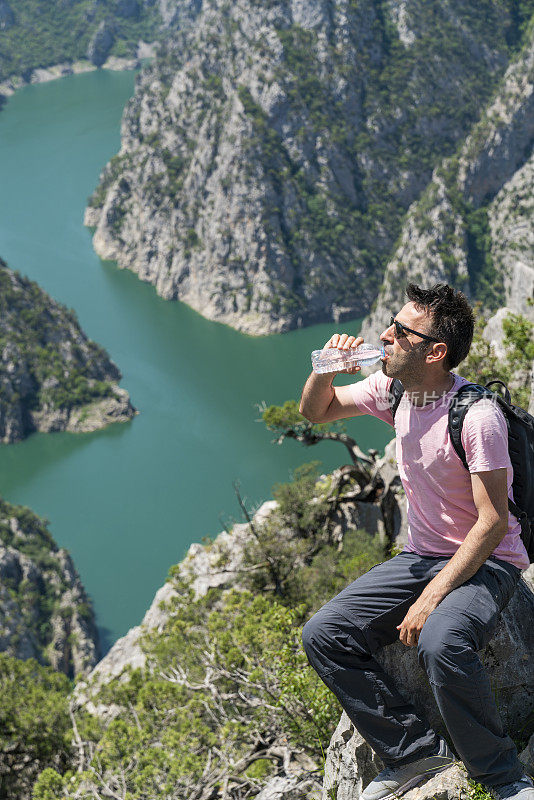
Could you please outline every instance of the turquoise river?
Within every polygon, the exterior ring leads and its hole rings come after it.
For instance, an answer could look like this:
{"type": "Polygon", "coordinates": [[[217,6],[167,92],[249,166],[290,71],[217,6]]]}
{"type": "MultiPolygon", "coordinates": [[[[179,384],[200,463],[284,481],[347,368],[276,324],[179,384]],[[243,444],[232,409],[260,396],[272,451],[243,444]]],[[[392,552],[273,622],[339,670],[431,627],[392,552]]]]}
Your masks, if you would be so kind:
{"type": "MultiPolygon", "coordinates": [[[[106,348],[123,373],[122,382],[140,413],[127,425],[115,425],[93,434],[36,434],[21,443],[0,447],[0,494],[11,502],[26,505],[48,520],[55,540],[70,551],[95,608],[104,651],[132,626],[139,623],[171,566],[183,558],[189,545],[205,536],[215,537],[225,524],[242,520],[232,484],[237,479],[251,511],[271,496],[272,484],[289,480],[293,469],[305,461],[321,460],[321,469],[329,470],[348,460],[343,445],[328,442],[307,450],[292,440],[280,446],[271,443],[273,436],[258,419],[257,403],[278,404],[290,398],[298,398],[310,369],[309,352],[321,346],[339,326],[321,325],[287,334],[254,338],[207,320],[182,303],[161,300],[152,288],[112,263],[101,262],[92,250],[91,231],[83,227],[83,209],[106,161],[119,150],[121,113],[134,88],[134,73],[99,71],[22,89],[9,100],[0,113],[0,256],[13,268],[35,280],[55,298],[74,309],[86,333],[106,348]]],[[[349,421],[347,428],[363,447],[383,448],[392,430],[379,421],[365,417],[349,421]]],[[[341,329],[357,332],[359,320],[343,324],[341,329]]],[[[335,383],[354,380],[346,375],[335,383]]]]}

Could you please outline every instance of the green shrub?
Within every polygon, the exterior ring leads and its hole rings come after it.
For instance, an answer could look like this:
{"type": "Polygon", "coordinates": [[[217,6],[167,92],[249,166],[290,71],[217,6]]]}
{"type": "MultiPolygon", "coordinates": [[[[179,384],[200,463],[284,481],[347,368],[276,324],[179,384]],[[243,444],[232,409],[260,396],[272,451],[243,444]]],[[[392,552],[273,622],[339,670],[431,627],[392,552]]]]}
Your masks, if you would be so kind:
{"type": "Polygon", "coordinates": [[[71,758],[71,727],[68,709],[68,696],[72,688],[70,681],[65,676],[47,667],[40,666],[34,659],[21,661],[0,652],[0,688],[2,699],[0,710],[0,750],[3,754],[3,768],[0,786],[4,797],[18,797],[29,791],[39,771],[48,766],[64,771],[71,758]]]}

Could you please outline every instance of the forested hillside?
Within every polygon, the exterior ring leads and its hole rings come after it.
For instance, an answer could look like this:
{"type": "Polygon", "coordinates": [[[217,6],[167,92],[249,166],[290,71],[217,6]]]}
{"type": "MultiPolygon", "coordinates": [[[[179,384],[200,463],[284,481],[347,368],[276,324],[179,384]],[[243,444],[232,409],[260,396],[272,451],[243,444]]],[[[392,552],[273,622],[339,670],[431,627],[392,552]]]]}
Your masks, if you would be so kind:
{"type": "Polygon", "coordinates": [[[69,555],[66,550],[58,548],[46,526],[45,522],[27,508],[10,504],[0,499],[0,651],[22,659],[33,658],[45,665],[49,665],[71,677],[87,673],[97,662],[99,655],[99,645],[92,607],[69,555]]]}
{"type": "Polygon", "coordinates": [[[29,78],[33,70],[61,63],[86,59],[98,66],[110,55],[131,57],[136,54],[139,40],[149,42],[155,39],[162,22],[157,3],[140,0],[55,0],[45,2],[34,0],[0,0],[0,83],[12,76],[20,76],[25,80],[29,78]]]}

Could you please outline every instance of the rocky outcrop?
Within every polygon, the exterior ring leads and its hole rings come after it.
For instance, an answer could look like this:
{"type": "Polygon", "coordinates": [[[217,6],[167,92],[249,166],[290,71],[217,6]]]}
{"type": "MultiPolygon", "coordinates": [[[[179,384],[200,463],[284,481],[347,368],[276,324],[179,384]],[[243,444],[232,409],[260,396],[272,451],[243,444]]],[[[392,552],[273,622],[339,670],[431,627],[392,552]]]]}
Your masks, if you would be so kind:
{"type": "Polygon", "coordinates": [[[128,392],[112,382],[110,386],[110,396],[95,400],[89,403],[69,408],[58,408],[47,406],[35,411],[30,411],[31,426],[35,430],[43,432],[50,432],[65,431],[73,433],[86,433],[95,431],[115,422],[125,422],[130,420],[136,412],[131,405],[128,392]]]}
{"type": "MultiPolygon", "coordinates": [[[[534,710],[534,672],[531,667],[534,656],[534,631],[531,626],[524,625],[524,620],[532,618],[534,611],[534,594],[522,579],[510,602],[503,612],[496,631],[490,643],[479,653],[486,668],[493,690],[498,694],[500,712],[505,728],[514,736],[524,732],[524,724],[534,710]]],[[[429,720],[434,729],[446,736],[447,733],[426,677],[417,660],[416,648],[409,648],[398,642],[381,650],[377,657],[388,673],[394,675],[399,689],[429,720]]]]}
{"type": "MultiPolygon", "coordinates": [[[[230,5],[220,0],[205,0],[193,25],[166,41],[153,65],[143,74],[123,119],[121,151],[104,170],[84,222],[95,229],[94,246],[101,257],[114,260],[154,285],[162,297],[185,301],[205,316],[254,334],[282,331],[314,322],[351,318],[367,311],[381,283],[382,264],[398,234],[401,216],[426,185],[440,153],[451,151],[478,114],[472,100],[482,103],[508,62],[508,44],[488,34],[492,26],[472,26],[457,3],[391,4],[314,0],[305,3],[276,0],[264,8],[244,0],[230,5]],[[449,59],[435,39],[436,14],[457,54],[449,59]],[[421,71],[413,54],[420,49],[433,68],[421,71]]],[[[488,10],[499,30],[510,29],[511,23],[500,4],[488,10]]]]}
{"type": "Polygon", "coordinates": [[[277,776],[268,781],[266,784],[256,796],[254,800],[304,800],[318,800],[321,796],[321,782],[312,774],[318,772],[314,764],[311,771],[307,773],[301,768],[306,765],[298,765],[300,774],[287,777],[277,776]]]}
{"type": "Polygon", "coordinates": [[[491,256],[493,263],[503,277],[505,305],[513,312],[521,314],[534,323],[534,219],[534,200],[532,189],[534,182],[534,155],[526,161],[502,187],[489,207],[489,223],[491,235],[491,256]]]}
{"type": "MultiPolygon", "coordinates": [[[[534,655],[534,632],[522,623],[534,615],[534,594],[523,580],[501,616],[495,635],[480,655],[488,673],[492,687],[499,699],[499,709],[505,728],[512,736],[524,733],[530,716],[534,710],[534,674],[532,670],[534,655]]],[[[385,766],[356,730],[344,712],[327,751],[324,777],[323,800],[335,795],[338,800],[358,800],[363,789],[385,766]]],[[[417,661],[416,648],[408,648],[398,642],[378,652],[377,657],[389,674],[393,676],[399,692],[428,718],[433,728],[448,738],[447,732],[427,680],[417,661]]],[[[407,800],[429,800],[434,797],[443,800],[459,800],[468,787],[465,769],[460,763],[405,794],[407,800]]],[[[530,768],[534,744],[533,736],[529,745],[521,755],[526,766],[530,768]]]]}
{"type": "Polygon", "coordinates": [[[73,312],[53,300],[33,282],[13,272],[0,259],[0,441],[7,443],[22,439],[33,431],[60,431],[84,432],[96,430],[112,422],[127,421],[136,413],[130,402],[128,393],[117,385],[121,373],[102,348],[87,338],[81,329],[73,312]]]}
{"type": "Polygon", "coordinates": [[[57,547],[43,521],[28,509],[0,501],[0,651],[21,659],[34,658],[42,664],[49,665],[71,677],[87,674],[99,659],[99,645],[93,610],[68,552],[57,547]]]}
{"type": "MultiPolygon", "coordinates": [[[[330,800],[334,795],[337,800],[358,800],[363,790],[385,766],[353,726],[344,711],[337,728],[332,737],[326,756],[321,800],[330,800]]],[[[460,765],[456,765],[427,781],[402,796],[406,800],[467,800],[468,785],[465,771],[460,765]]]]}

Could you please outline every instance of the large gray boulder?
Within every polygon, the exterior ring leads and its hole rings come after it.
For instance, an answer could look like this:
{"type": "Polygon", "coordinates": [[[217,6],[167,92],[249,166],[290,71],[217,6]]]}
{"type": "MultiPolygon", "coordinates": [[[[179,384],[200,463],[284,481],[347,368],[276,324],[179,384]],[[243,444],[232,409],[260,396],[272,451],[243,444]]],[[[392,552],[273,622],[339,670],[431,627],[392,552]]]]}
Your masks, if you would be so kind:
{"type": "MultiPolygon", "coordinates": [[[[503,613],[494,636],[488,645],[479,653],[486,668],[493,688],[497,696],[503,724],[512,736],[519,733],[528,714],[534,712],[534,627],[528,623],[534,619],[534,594],[521,580],[512,598],[503,613]]],[[[407,647],[399,641],[378,653],[377,658],[386,670],[395,677],[399,690],[411,700],[429,719],[432,726],[439,732],[447,734],[425,673],[418,664],[416,648],[407,647]]]]}
{"type": "MultiPolygon", "coordinates": [[[[502,615],[494,637],[480,653],[496,696],[504,726],[512,737],[524,732],[524,726],[534,712],[534,630],[531,622],[534,617],[534,593],[522,579],[515,593],[502,615]]],[[[358,800],[363,789],[383,768],[383,763],[355,729],[347,715],[343,713],[327,752],[322,800],[330,799],[333,789],[337,800],[358,800]]],[[[418,664],[416,648],[409,648],[398,642],[378,652],[377,658],[394,679],[401,694],[427,716],[435,730],[450,739],[436,704],[425,673],[418,664]]],[[[404,795],[405,800],[458,800],[465,795],[467,784],[465,768],[460,763],[404,795]]],[[[532,741],[521,756],[526,766],[530,764],[534,745],[532,741]]]]}

